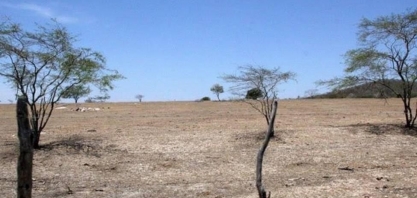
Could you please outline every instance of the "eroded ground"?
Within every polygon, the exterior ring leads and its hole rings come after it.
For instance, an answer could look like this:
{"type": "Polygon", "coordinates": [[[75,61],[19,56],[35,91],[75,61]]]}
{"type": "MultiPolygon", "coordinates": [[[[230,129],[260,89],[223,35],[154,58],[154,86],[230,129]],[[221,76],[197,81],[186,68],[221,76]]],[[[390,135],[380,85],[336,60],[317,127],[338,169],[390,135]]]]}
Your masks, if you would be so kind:
{"type": "MultiPolygon", "coordinates": [[[[41,138],[42,149],[35,152],[33,197],[218,197],[257,197],[255,182],[255,159],[267,126],[262,116],[246,104],[238,102],[168,102],[156,103],[80,104],[84,107],[102,108],[100,111],[76,112],[74,105],[66,105],[67,109],[56,110],[41,138]]],[[[272,193],[272,197],[417,197],[417,139],[413,131],[404,130],[397,126],[403,122],[400,100],[346,99],[342,100],[289,100],[280,102],[276,127],[278,137],[272,140],[267,150],[264,163],[264,180],[266,189],[272,193]]],[[[18,152],[16,133],[15,105],[0,105],[0,159],[0,197],[15,197],[16,179],[16,164],[18,152]]]]}

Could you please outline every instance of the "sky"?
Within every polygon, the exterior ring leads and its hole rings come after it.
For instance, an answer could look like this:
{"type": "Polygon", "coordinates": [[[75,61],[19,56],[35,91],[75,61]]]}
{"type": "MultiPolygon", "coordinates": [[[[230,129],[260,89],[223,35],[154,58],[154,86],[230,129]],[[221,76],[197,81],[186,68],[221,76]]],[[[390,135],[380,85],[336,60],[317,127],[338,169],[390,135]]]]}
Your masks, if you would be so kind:
{"type": "MultiPolygon", "coordinates": [[[[401,13],[417,7],[415,0],[255,0],[123,0],[114,1],[90,0],[36,0],[31,1],[15,0],[0,0],[0,17],[7,17],[13,22],[21,24],[24,29],[31,29],[37,24],[45,25],[55,19],[67,28],[70,33],[77,36],[78,40],[76,46],[90,48],[103,54],[107,58],[106,66],[119,71],[126,79],[115,82],[115,89],[109,92],[111,102],[125,102],[134,101],[137,94],[144,95],[143,101],[192,101],[208,96],[215,100],[216,96],[210,90],[211,86],[218,83],[224,86],[226,92],[220,95],[221,100],[233,98],[227,89],[232,85],[223,81],[220,76],[226,74],[237,74],[237,67],[247,65],[263,66],[269,68],[279,67],[283,72],[291,71],[297,74],[296,80],[279,85],[279,98],[289,98],[304,97],[306,90],[317,89],[321,92],[325,92],[326,88],[316,86],[315,82],[343,75],[344,63],[343,55],[349,50],[359,47],[357,40],[358,25],[363,18],[373,19],[394,13],[401,13]]],[[[0,78],[0,101],[5,102],[14,98],[14,92],[0,78]]]]}

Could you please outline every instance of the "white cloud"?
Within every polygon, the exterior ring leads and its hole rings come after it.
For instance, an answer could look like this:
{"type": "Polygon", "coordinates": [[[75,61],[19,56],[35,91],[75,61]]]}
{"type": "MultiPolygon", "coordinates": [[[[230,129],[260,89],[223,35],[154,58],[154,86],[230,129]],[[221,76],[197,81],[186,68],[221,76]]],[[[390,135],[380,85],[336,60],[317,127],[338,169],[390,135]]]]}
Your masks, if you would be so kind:
{"type": "Polygon", "coordinates": [[[11,4],[7,3],[1,3],[0,5],[4,7],[12,8],[14,9],[25,10],[33,12],[38,15],[45,18],[51,19],[55,19],[59,22],[64,23],[75,23],[79,22],[79,18],[63,15],[57,14],[55,11],[50,8],[43,6],[41,6],[31,3],[11,4]]]}

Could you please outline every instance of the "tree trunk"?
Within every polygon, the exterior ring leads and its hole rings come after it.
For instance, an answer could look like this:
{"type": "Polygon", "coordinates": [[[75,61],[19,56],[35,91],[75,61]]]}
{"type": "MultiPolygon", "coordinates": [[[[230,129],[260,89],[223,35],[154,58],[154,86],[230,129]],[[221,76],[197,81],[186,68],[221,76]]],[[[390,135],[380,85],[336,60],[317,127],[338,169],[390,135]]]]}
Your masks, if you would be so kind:
{"type": "MultiPolygon", "coordinates": [[[[402,99],[404,107],[404,113],[406,121],[406,123],[405,127],[408,128],[413,128],[414,126],[414,124],[415,118],[413,117],[417,116],[417,115],[415,115],[413,116],[412,110],[410,106],[410,104],[411,98],[409,98],[406,96],[405,95],[403,99],[402,99]]],[[[417,114],[417,111],[416,112],[417,114]]]]}
{"type": "Polygon", "coordinates": [[[78,98],[74,98],[75,102],[76,105],[78,102],[78,98]]]}
{"type": "Polygon", "coordinates": [[[20,146],[20,153],[18,158],[17,167],[17,198],[31,198],[32,186],[32,178],[33,156],[33,145],[32,147],[33,139],[33,134],[29,122],[27,104],[25,98],[19,98],[17,102],[17,114],[18,134],[20,146]]]}
{"type": "MultiPolygon", "coordinates": [[[[33,139],[33,147],[34,149],[38,149],[40,148],[39,144],[40,140],[40,132],[42,131],[39,131],[38,123],[38,119],[39,119],[36,115],[32,115],[32,123],[33,139]]],[[[35,113],[31,112],[33,113],[31,114],[37,114],[35,113]]]]}
{"type": "Polygon", "coordinates": [[[40,132],[36,131],[38,130],[33,130],[33,147],[34,149],[38,149],[40,148],[39,144],[40,140],[40,132]]]}
{"type": "MultiPolygon", "coordinates": [[[[270,135],[270,139],[271,138],[275,137],[275,132],[273,128],[272,130],[269,135],[270,135]]],[[[268,133],[268,132],[269,131],[265,132],[268,133]]],[[[268,125],[269,127],[269,124],[268,125]]]]}
{"type": "Polygon", "coordinates": [[[218,101],[220,101],[219,94],[216,94],[218,99],[218,101]]]}
{"type": "MultiPolygon", "coordinates": [[[[269,126],[271,122],[267,115],[265,115],[266,121],[267,121],[267,125],[269,126]]],[[[273,137],[275,137],[275,133],[274,128],[272,128],[272,132],[270,134],[271,139],[273,137]]],[[[269,131],[265,132],[268,133],[268,132],[269,131]]]]}
{"type": "Polygon", "coordinates": [[[268,128],[267,134],[265,135],[265,139],[258,153],[257,157],[256,176],[256,186],[258,191],[259,197],[260,198],[266,198],[271,196],[270,191],[268,195],[268,197],[262,182],[262,170],[263,156],[271,138],[271,136],[274,130],[274,123],[278,106],[278,102],[274,100],[273,107],[273,108],[268,128]]]}

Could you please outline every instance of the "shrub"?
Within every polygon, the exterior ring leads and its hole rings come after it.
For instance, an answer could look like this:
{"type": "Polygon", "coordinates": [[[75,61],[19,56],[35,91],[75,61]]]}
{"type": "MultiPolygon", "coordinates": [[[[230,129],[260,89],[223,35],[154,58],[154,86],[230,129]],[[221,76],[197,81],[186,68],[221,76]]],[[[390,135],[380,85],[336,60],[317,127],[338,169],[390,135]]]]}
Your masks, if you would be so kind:
{"type": "Polygon", "coordinates": [[[253,89],[248,90],[245,98],[247,99],[251,99],[255,100],[259,98],[263,97],[263,94],[261,89],[257,88],[253,88],[253,89]]]}
{"type": "Polygon", "coordinates": [[[210,97],[206,97],[208,96],[204,97],[200,100],[203,101],[210,101],[211,100],[210,97]]]}

